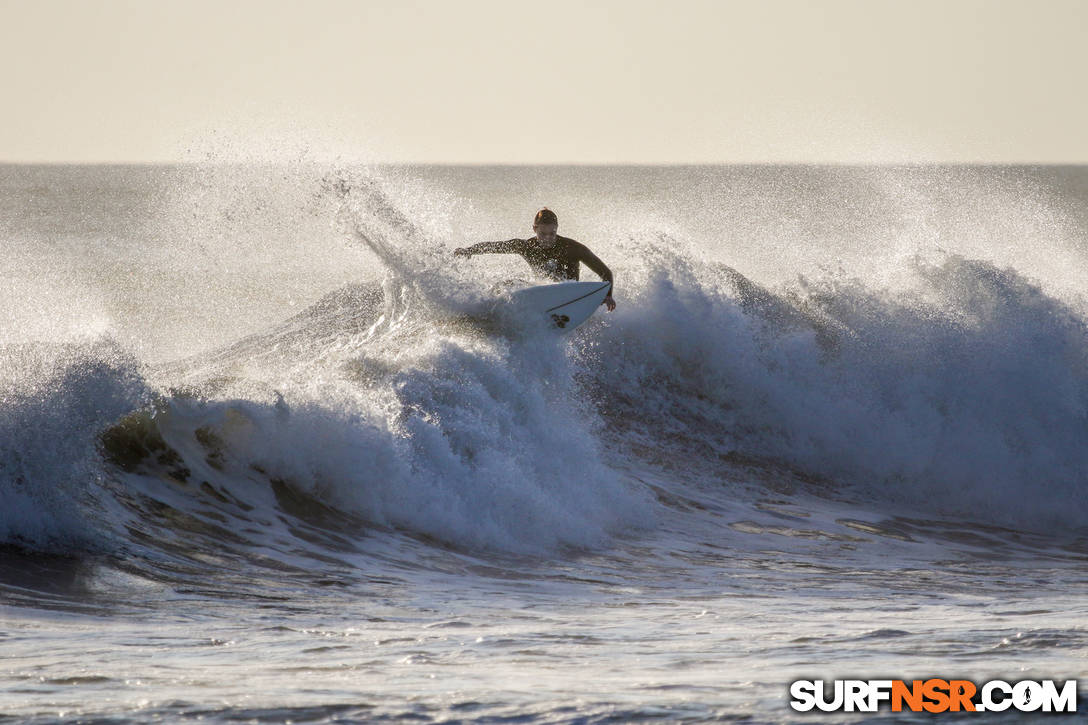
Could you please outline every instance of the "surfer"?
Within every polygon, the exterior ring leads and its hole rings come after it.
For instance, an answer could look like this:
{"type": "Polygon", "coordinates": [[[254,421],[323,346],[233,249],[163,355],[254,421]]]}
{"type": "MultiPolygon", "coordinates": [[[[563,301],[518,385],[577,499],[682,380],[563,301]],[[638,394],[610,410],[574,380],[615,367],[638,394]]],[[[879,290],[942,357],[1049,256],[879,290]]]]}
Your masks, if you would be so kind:
{"type": "MultiPolygon", "coordinates": [[[[604,281],[613,283],[613,276],[609,268],[584,245],[572,239],[557,235],[558,223],[557,215],[551,209],[543,208],[536,214],[533,225],[535,236],[528,240],[516,239],[494,242],[482,242],[468,247],[455,249],[454,254],[458,256],[471,256],[482,253],[515,253],[521,255],[536,273],[558,281],[579,280],[580,263],[584,263],[604,281]]],[[[616,307],[611,288],[603,303],[611,313],[616,307]]]]}

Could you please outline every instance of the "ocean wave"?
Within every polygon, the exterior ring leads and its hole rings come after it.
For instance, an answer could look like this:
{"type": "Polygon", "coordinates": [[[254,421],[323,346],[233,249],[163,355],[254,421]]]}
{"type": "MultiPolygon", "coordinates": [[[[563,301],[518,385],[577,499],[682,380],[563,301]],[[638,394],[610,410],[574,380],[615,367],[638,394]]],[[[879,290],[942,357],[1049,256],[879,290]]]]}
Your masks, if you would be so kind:
{"type": "Polygon", "coordinates": [[[1084,311],[1011,268],[951,254],[903,259],[894,288],[831,271],[775,288],[760,285],[737,269],[705,258],[698,245],[668,235],[627,245],[619,311],[597,317],[570,336],[507,334],[488,317],[498,303],[489,290],[495,279],[448,263],[425,227],[388,188],[366,179],[330,185],[350,240],[375,253],[385,268],[383,280],[343,286],[282,323],[211,352],[150,368],[109,342],[5,347],[5,370],[15,372],[0,403],[3,448],[0,458],[0,541],[44,548],[120,538],[144,546],[171,539],[174,553],[186,550],[185,537],[222,536],[232,516],[256,532],[254,521],[301,520],[316,510],[338,533],[371,527],[423,536],[444,546],[526,553],[607,545],[615,536],[653,526],[659,502],[629,471],[640,466],[667,469],[677,490],[690,483],[730,487],[741,498],[761,488],[851,498],[898,515],[946,515],[1017,527],[1080,529],[1084,518],[1088,384],[1084,311]]]}

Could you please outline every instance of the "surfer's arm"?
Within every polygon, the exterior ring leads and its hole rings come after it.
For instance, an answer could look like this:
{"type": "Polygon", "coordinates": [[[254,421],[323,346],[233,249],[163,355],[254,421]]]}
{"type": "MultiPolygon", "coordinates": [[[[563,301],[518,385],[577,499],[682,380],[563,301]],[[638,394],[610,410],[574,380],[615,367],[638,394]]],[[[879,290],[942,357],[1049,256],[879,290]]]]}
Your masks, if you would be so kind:
{"type": "Polygon", "coordinates": [[[524,244],[524,240],[518,239],[510,239],[512,240],[489,242],[481,242],[468,247],[455,249],[453,253],[457,256],[472,256],[476,254],[487,253],[516,253],[520,251],[520,247],[524,244]]]}
{"type": "Polygon", "coordinates": [[[579,245],[578,255],[579,261],[583,263],[603,280],[612,284],[608,294],[604,302],[610,312],[615,309],[615,303],[612,297],[614,292],[614,283],[613,276],[611,271],[604,262],[583,245],[579,245]]]}

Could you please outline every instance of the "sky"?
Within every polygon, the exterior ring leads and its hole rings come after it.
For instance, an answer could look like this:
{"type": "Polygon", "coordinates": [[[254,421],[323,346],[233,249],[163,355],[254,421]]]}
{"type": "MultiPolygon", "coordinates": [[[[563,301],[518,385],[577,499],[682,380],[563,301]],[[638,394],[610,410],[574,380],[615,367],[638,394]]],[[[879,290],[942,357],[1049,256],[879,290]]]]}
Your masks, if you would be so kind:
{"type": "Polygon", "coordinates": [[[962,162],[1088,163],[1088,0],[551,0],[542,3],[505,0],[0,0],[0,162],[149,162],[302,158],[417,163],[891,163],[962,162]]]}

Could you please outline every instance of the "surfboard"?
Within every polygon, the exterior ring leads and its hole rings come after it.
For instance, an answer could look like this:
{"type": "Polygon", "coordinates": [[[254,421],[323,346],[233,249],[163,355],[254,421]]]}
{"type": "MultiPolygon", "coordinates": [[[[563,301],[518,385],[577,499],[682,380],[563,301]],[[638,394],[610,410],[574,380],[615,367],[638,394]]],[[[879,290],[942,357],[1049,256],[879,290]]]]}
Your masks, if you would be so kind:
{"type": "Polygon", "coordinates": [[[537,316],[562,331],[571,331],[590,318],[609,293],[611,286],[611,282],[575,282],[571,281],[530,287],[518,290],[511,294],[511,302],[520,317],[531,319],[537,316]]]}

